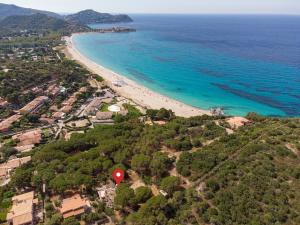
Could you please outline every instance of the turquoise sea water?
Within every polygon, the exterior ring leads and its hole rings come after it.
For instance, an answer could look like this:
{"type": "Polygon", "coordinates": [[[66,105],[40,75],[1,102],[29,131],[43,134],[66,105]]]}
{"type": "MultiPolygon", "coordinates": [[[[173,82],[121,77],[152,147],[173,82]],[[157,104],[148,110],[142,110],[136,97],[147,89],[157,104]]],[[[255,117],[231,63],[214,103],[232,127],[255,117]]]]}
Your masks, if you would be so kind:
{"type": "MultiPolygon", "coordinates": [[[[243,115],[254,111],[264,115],[291,116],[300,115],[300,17],[284,16],[199,16],[133,15],[135,23],[122,25],[136,28],[138,32],[117,34],[97,34],[93,33],[75,36],[74,41],[77,49],[83,54],[94,61],[139,83],[155,91],[190,105],[206,109],[213,107],[223,107],[228,115],[243,115]]],[[[91,25],[95,27],[103,27],[103,25],[91,25]]]]}

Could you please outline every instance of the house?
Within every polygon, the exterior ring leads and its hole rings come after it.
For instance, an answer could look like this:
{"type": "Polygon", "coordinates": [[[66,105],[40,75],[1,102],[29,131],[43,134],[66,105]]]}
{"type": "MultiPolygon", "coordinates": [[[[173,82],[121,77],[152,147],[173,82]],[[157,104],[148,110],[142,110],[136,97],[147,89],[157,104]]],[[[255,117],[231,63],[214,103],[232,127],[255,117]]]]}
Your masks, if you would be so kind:
{"type": "Polygon", "coordinates": [[[26,193],[14,197],[12,198],[12,202],[13,204],[11,209],[7,215],[7,223],[10,225],[26,225],[35,224],[35,210],[36,206],[38,203],[38,199],[34,199],[34,191],[26,193]]]}
{"type": "Polygon", "coordinates": [[[14,122],[18,121],[22,116],[20,115],[14,115],[4,120],[0,123],[0,132],[7,132],[14,122]]]}
{"type": "Polygon", "coordinates": [[[38,111],[49,98],[46,96],[39,96],[19,110],[19,111],[21,114],[32,113],[38,111]]]}
{"type": "Polygon", "coordinates": [[[29,157],[17,158],[13,159],[8,161],[8,162],[0,164],[0,178],[1,182],[4,182],[10,178],[10,171],[11,171],[30,161],[31,160],[31,156],[27,156],[29,157]]]}
{"type": "Polygon", "coordinates": [[[32,145],[39,144],[41,142],[42,138],[42,130],[40,129],[36,129],[31,131],[19,134],[12,136],[12,139],[19,142],[18,143],[17,146],[21,146],[32,145]]]}
{"type": "Polygon", "coordinates": [[[100,112],[100,111],[96,113],[96,118],[99,120],[108,120],[112,118],[113,114],[113,112],[100,112]]]}
{"type": "Polygon", "coordinates": [[[51,84],[53,85],[50,85],[47,89],[46,93],[51,95],[54,96],[58,95],[60,92],[60,88],[55,84],[51,84]]]}
{"type": "Polygon", "coordinates": [[[77,100],[75,96],[77,95],[73,94],[72,96],[67,99],[69,100],[64,101],[62,104],[62,105],[67,106],[72,106],[76,101],[77,100]]]}
{"type": "Polygon", "coordinates": [[[23,152],[28,152],[32,150],[35,146],[34,144],[28,144],[30,145],[18,146],[14,147],[17,151],[22,153],[23,152]]]}
{"type": "Polygon", "coordinates": [[[81,87],[79,91],[81,93],[86,93],[87,91],[87,87],[81,87]]]}
{"type": "Polygon", "coordinates": [[[96,98],[92,100],[88,105],[84,111],[84,115],[95,115],[96,113],[99,109],[102,103],[102,102],[101,98],[96,98]]]}
{"type": "Polygon", "coordinates": [[[69,198],[67,198],[63,200],[60,209],[59,207],[59,212],[62,214],[63,218],[68,218],[74,216],[78,216],[84,213],[90,208],[90,204],[89,201],[83,198],[78,194],[75,195],[69,198]]]}
{"type": "Polygon", "coordinates": [[[64,106],[59,110],[62,112],[66,114],[70,112],[71,112],[72,108],[72,106],[70,105],[66,105],[64,106]]]}
{"type": "Polygon", "coordinates": [[[8,102],[2,98],[0,96],[0,107],[4,107],[8,105],[8,102]]]}
{"type": "Polygon", "coordinates": [[[9,177],[8,169],[4,167],[0,167],[0,184],[1,184],[6,181],[6,179],[10,178],[9,177]]]}
{"type": "Polygon", "coordinates": [[[65,114],[64,112],[55,112],[54,114],[53,112],[52,118],[56,120],[64,118],[65,114]]]}

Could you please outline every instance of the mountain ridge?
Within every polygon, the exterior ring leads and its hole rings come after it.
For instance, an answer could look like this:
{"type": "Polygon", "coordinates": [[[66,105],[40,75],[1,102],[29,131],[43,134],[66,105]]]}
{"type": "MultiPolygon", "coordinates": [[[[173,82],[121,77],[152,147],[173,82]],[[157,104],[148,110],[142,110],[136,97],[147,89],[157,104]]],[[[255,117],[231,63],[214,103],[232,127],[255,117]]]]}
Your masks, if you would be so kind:
{"type": "Polygon", "coordinates": [[[19,6],[12,4],[8,4],[0,3],[0,21],[6,18],[6,17],[20,15],[24,15],[22,16],[28,15],[26,16],[31,15],[39,13],[47,15],[51,17],[59,18],[61,19],[64,17],[56,13],[48,11],[32,9],[30,8],[19,7],[19,6]]]}
{"type": "Polygon", "coordinates": [[[30,15],[17,15],[9,16],[0,21],[0,26],[2,33],[11,34],[17,33],[26,30],[42,32],[51,30],[52,31],[67,33],[74,32],[87,31],[91,29],[86,26],[77,24],[73,24],[66,21],[62,19],[49,16],[41,13],[30,15]]]}
{"type": "Polygon", "coordinates": [[[65,20],[69,22],[83,24],[102,23],[108,23],[127,22],[132,22],[133,20],[128,15],[122,14],[114,15],[107,13],[102,13],[95,11],[91,9],[87,9],[76,13],[65,16],[65,20]]]}

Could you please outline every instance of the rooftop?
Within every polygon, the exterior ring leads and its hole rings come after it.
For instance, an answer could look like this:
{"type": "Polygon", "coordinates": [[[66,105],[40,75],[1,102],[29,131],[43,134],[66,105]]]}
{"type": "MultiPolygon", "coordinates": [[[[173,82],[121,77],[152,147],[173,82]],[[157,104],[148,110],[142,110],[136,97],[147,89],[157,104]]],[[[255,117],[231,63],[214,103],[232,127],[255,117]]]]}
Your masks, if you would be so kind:
{"type": "Polygon", "coordinates": [[[7,215],[7,220],[13,224],[14,225],[19,225],[23,224],[32,223],[33,219],[33,206],[37,201],[38,200],[34,200],[34,191],[26,193],[13,197],[12,200],[13,204],[12,208],[8,214],[7,215]]]}
{"type": "Polygon", "coordinates": [[[60,213],[62,213],[64,218],[69,218],[67,217],[78,215],[84,212],[87,207],[89,206],[89,202],[81,197],[79,194],[77,194],[69,198],[64,199],[62,203],[60,210],[59,208],[60,213]]]}
{"type": "Polygon", "coordinates": [[[0,132],[3,132],[8,130],[11,126],[11,125],[22,117],[21,115],[14,115],[6,119],[0,123],[0,132]]]}
{"type": "Polygon", "coordinates": [[[48,97],[46,96],[39,96],[19,110],[22,113],[26,113],[31,112],[35,110],[43,103],[48,100],[48,97]]]}
{"type": "Polygon", "coordinates": [[[22,146],[35,144],[39,144],[42,138],[42,133],[41,129],[37,129],[35,130],[19,134],[12,137],[13,140],[17,140],[19,141],[18,146],[22,146]]]}

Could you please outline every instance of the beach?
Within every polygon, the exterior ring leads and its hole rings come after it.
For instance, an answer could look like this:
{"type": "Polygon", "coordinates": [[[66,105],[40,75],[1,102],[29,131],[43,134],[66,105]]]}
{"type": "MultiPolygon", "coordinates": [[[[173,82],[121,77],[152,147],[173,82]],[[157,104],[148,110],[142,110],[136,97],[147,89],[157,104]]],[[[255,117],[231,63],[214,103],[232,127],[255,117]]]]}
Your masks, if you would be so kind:
{"type": "Polygon", "coordinates": [[[204,110],[191,106],[170,98],[155,92],[129,79],[106,68],[94,62],[80,53],[76,48],[74,44],[73,39],[74,35],[82,35],[80,34],[74,34],[70,37],[65,37],[66,45],[66,56],[71,59],[78,61],[82,65],[86,67],[90,72],[97,74],[103,78],[106,82],[108,86],[121,96],[130,99],[139,105],[145,108],[150,109],[158,109],[163,108],[170,109],[178,116],[184,117],[188,117],[207,114],[210,115],[210,113],[208,110],[204,110]],[[121,85],[114,85],[117,83],[115,82],[123,84],[121,85]]]}

